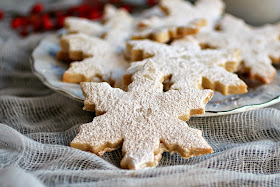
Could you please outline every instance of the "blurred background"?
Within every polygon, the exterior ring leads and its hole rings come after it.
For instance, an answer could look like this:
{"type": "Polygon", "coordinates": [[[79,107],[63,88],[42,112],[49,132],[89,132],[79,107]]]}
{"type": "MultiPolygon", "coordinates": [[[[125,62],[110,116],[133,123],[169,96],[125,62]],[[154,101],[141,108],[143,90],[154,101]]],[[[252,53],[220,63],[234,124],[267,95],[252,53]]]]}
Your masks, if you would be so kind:
{"type": "Polygon", "coordinates": [[[280,21],[280,0],[224,0],[226,4],[226,11],[236,16],[244,19],[247,23],[258,26],[261,25],[268,23],[274,23],[278,21],[280,21]]]}
{"type": "MultiPolygon", "coordinates": [[[[116,5],[116,6],[125,8],[131,12],[135,12],[145,8],[151,7],[157,4],[159,0],[39,0],[0,0],[0,38],[13,35],[23,37],[28,35],[34,33],[56,30],[62,27],[65,17],[70,16],[75,16],[82,17],[94,20],[98,20],[102,16],[102,12],[104,4],[109,3],[116,5]]],[[[268,23],[274,23],[280,21],[280,0],[224,0],[226,7],[226,12],[230,13],[245,20],[249,24],[256,26],[262,25],[268,23]]],[[[190,2],[196,2],[194,0],[190,2]]]]}

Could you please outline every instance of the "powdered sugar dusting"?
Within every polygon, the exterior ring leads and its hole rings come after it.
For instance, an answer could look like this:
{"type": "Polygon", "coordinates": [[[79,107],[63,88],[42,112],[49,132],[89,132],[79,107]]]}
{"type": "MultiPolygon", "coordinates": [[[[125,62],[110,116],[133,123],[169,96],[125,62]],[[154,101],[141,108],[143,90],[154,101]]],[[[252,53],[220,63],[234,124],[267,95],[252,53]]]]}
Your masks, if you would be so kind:
{"type": "Polygon", "coordinates": [[[80,127],[80,131],[76,138],[72,141],[71,146],[84,150],[89,150],[97,154],[101,154],[105,151],[114,149],[120,146],[123,141],[123,146],[122,150],[124,155],[121,165],[123,168],[136,169],[157,165],[160,158],[160,154],[165,150],[176,151],[185,158],[211,153],[212,149],[203,138],[201,131],[189,127],[184,121],[180,120],[184,116],[188,119],[190,115],[203,113],[205,104],[211,99],[213,92],[210,90],[198,90],[191,88],[185,88],[181,90],[171,90],[167,92],[162,92],[162,86],[163,74],[160,73],[150,61],[142,69],[132,76],[133,83],[128,86],[128,93],[116,88],[112,88],[106,83],[80,83],[86,98],[85,103],[85,109],[91,109],[94,107],[100,113],[106,112],[105,114],[95,117],[92,123],[85,124],[80,127]]]}
{"type": "Polygon", "coordinates": [[[190,47],[191,43],[187,43],[186,48],[184,48],[183,43],[175,43],[171,46],[146,40],[140,40],[136,41],[129,41],[127,48],[127,54],[132,60],[138,62],[133,62],[127,71],[127,74],[132,74],[140,69],[148,60],[152,60],[159,68],[165,77],[172,75],[171,80],[172,84],[171,89],[182,89],[186,87],[199,88],[210,88],[221,92],[226,95],[228,94],[243,93],[247,91],[247,86],[243,81],[239,79],[237,75],[229,72],[224,69],[227,63],[234,62],[238,65],[240,53],[238,50],[227,51],[219,50],[202,50],[197,47],[190,47]],[[191,48],[194,50],[187,50],[191,48]]]}
{"type": "Polygon", "coordinates": [[[234,17],[230,15],[226,15],[220,23],[220,31],[202,32],[195,36],[194,37],[201,43],[210,45],[211,47],[227,49],[231,49],[238,48],[242,50],[242,59],[244,62],[244,68],[240,71],[248,71],[252,79],[257,79],[265,83],[270,83],[272,80],[276,72],[275,68],[271,65],[273,62],[278,63],[280,62],[280,42],[279,38],[280,34],[280,24],[276,25],[267,25],[262,27],[256,28],[251,27],[245,24],[246,23],[242,20],[234,17]]]}
{"type": "Polygon", "coordinates": [[[101,35],[103,31],[103,27],[100,23],[91,21],[87,19],[83,18],[73,17],[67,17],[65,20],[65,21],[64,25],[68,33],[83,33],[89,35],[95,36],[99,36],[101,35]]]}
{"type": "Polygon", "coordinates": [[[139,25],[140,31],[134,35],[133,39],[141,39],[148,38],[153,39],[159,42],[166,42],[175,38],[186,35],[191,34],[195,34],[201,27],[206,25],[200,21],[204,18],[208,24],[206,30],[211,29],[215,23],[220,17],[223,12],[224,6],[223,2],[220,0],[200,0],[194,5],[187,1],[179,0],[162,0],[159,5],[162,10],[166,13],[166,16],[153,16],[149,18],[140,21],[139,25]],[[189,28],[197,31],[189,32],[183,32],[189,28]],[[167,35],[168,32],[169,34],[168,38],[162,35],[167,35]]]}
{"type": "Polygon", "coordinates": [[[82,34],[74,34],[70,35],[66,35],[61,39],[62,43],[67,43],[64,45],[69,46],[70,55],[77,52],[82,53],[84,57],[88,57],[83,60],[78,62],[74,62],[70,64],[70,68],[65,72],[63,77],[64,81],[71,82],[91,81],[95,78],[100,78],[104,81],[110,82],[111,80],[118,82],[122,81],[122,77],[124,73],[128,66],[128,62],[127,62],[122,54],[113,46],[109,43],[101,39],[92,37],[82,34]]]}
{"type": "Polygon", "coordinates": [[[65,19],[65,27],[69,33],[82,33],[94,37],[101,37],[115,46],[124,47],[125,40],[129,39],[130,36],[135,29],[135,20],[126,10],[122,9],[117,9],[113,6],[109,4],[105,6],[103,18],[104,24],[95,21],[91,21],[87,19],[70,17],[65,19]]]}
{"type": "MultiPolygon", "coordinates": [[[[84,81],[105,81],[117,87],[121,87],[123,74],[128,66],[128,62],[124,59],[123,53],[125,46],[125,42],[130,36],[135,25],[134,20],[124,9],[117,9],[112,6],[108,5],[105,8],[104,18],[105,22],[104,25],[82,19],[77,18],[73,20],[72,18],[66,21],[70,28],[75,28],[80,25],[84,26],[74,31],[78,34],[74,34],[66,35],[61,38],[61,51],[65,54],[69,54],[69,58],[73,60],[83,60],[79,62],[74,62],[70,64],[70,68],[63,74],[63,81],[78,83],[84,81]],[[95,25],[99,25],[101,29],[97,31],[91,31],[95,25]],[[84,30],[84,28],[88,29],[90,30],[84,30]],[[102,40],[100,37],[102,34],[102,40]]],[[[71,32],[70,29],[67,30],[71,32]]]]}

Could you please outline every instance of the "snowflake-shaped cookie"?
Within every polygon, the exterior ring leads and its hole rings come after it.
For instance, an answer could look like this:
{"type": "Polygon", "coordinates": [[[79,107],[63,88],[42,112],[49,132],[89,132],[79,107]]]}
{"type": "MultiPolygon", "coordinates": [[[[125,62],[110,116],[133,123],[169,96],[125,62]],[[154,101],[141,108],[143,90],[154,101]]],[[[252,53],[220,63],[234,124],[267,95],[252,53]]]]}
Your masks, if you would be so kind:
{"type": "Polygon", "coordinates": [[[261,27],[252,27],[248,25],[242,20],[234,17],[230,15],[226,15],[219,24],[219,30],[214,32],[202,32],[195,36],[194,37],[202,44],[215,48],[227,49],[231,49],[238,48],[242,50],[242,54],[243,66],[241,70],[243,72],[249,73],[250,77],[257,80],[261,81],[264,83],[270,83],[277,72],[271,63],[280,63],[280,24],[276,25],[268,25],[261,27]]]}
{"type": "Polygon", "coordinates": [[[82,18],[72,17],[66,18],[65,23],[65,27],[68,33],[81,33],[86,34],[90,36],[99,36],[108,41],[117,45],[124,45],[124,41],[128,39],[134,30],[135,24],[135,19],[124,9],[117,9],[113,6],[109,4],[105,6],[104,11],[103,19],[104,23],[103,24],[96,21],[91,21],[87,19],[82,18]]]}
{"type": "Polygon", "coordinates": [[[166,16],[160,17],[154,16],[148,19],[141,20],[139,24],[138,23],[140,31],[132,36],[132,39],[151,39],[160,42],[166,42],[186,35],[195,34],[204,26],[208,23],[207,29],[212,28],[215,22],[221,15],[223,13],[224,5],[221,0],[198,0],[194,6],[190,2],[182,0],[161,0],[159,5],[161,9],[165,12],[166,16]]]}
{"type": "Polygon", "coordinates": [[[95,82],[105,81],[116,87],[121,87],[123,74],[128,66],[128,64],[123,55],[123,51],[125,47],[125,41],[130,37],[134,24],[135,26],[134,19],[123,9],[117,9],[109,5],[105,9],[104,18],[105,22],[104,25],[99,23],[78,18],[70,18],[66,20],[66,26],[69,33],[77,33],[75,34],[69,34],[62,37],[60,41],[61,50],[58,54],[58,59],[76,61],[70,64],[70,68],[64,73],[63,78],[64,82],[78,83],[84,81],[97,81],[95,82]]]}
{"type": "Polygon", "coordinates": [[[74,83],[94,81],[97,82],[104,81],[109,82],[112,86],[116,83],[119,85],[122,81],[122,77],[124,73],[128,66],[128,62],[126,61],[124,56],[121,51],[109,42],[96,37],[91,37],[87,35],[79,33],[81,34],[72,34],[63,36],[61,40],[61,47],[68,51],[71,59],[82,59],[84,60],[71,63],[69,69],[64,72],[63,79],[64,82],[70,82],[74,83]]]}
{"type": "MultiPolygon", "coordinates": [[[[95,21],[91,21],[87,19],[83,18],[71,17],[66,18],[65,23],[65,27],[69,35],[70,34],[77,34],[81,33],[89,36],[97,38],[101,38],[105,41],[109,43],[109,45],[114,46],[117,50],[122,51],[125,47],[125,41],[129,39],[131,34],[134,30],[135,24],[135,20],[126,10],[122,9],[117,9],[110,5],[106,5],[104,10],[103,21],[104,19],[104,24],[95,21]]],[[[57,55],[57,59],[67,61],[83,60],[72,54],[71,55],[71,51],[68,51],[68,48],[61,45],[61,49],[57,55]]]]}
{"type": "Polygon", "coordinates": [[[188,43],[185,48],[183,44],[178,42],[170,46],[166,44],[163,44],[147,40],[130,41],[127,45],[127,56],[131,58],[132,61],[138,61],[132,63],[124,77],[126,85],[130,83],[130,75],[139,70],[147,61],[152,60],[164,75],[166,77],[170,77],[171,85],[170,89],[183,89],[186,87],[190,87],[198,89],[209,88],[213,90],[219,91],[225,95],[245,93],[247,90],[247,86],[243,81],[239,79],[237,75],[227,71],[226,69],[231,71],[235,71],[238,63],[240,60],[240,50],[201,50],[199,46],[194,43],[188,43]]]}
{"type": "Polygon", "coordinates": [[[90,151],[101,156],[106,151],[110,151],[116,149],[122,145],[122,151],[124,156],[121,162],[121,168],[138,169],[157,165],[161,157],[162,152],[167,150],[172,152],[175,151],[185,158],[211,153],[212,149],[204,139],[200,130],[190,128],[183,120],[188,119],[190,115],[203,113],[205,104],[211,99],[213,92],[210,90],[199,90],[187,87],[181,90],[170,90],[164,93],[162,83],[163,75],[154,66],[150,61],[142,69],[132,76],[133,81],[129,86],[127,92],[117,88],[112,88],[106,83],[80,83],[85,97],[85,109],[90,110],[96,110],[100,115],[94,118],[93,122],[81,125],[79,133],[71,143],[71,147],[77,148],[86,151],[90,151]]]}

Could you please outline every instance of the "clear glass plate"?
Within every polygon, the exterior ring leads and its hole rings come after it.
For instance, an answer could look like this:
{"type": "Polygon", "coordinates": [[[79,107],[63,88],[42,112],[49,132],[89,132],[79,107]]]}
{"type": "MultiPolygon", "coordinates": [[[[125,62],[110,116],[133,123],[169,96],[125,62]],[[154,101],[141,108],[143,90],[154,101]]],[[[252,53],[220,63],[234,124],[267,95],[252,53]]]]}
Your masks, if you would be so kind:
{"type": "MultiPolygon", "coordinates": [[[[80,88],[79,84],[67,83],[61,81],[64,71],[68,68],[68,64],[61,62],[56,59],[56,55],[60,48],[59,45],[59,34],[54,34],[48,36],[42,40],[34,50],[32,54],[31,61],[31,65],[33,71],[45,85],[54,90],[79,101],[83,102],[84,97],[80,88]]],[[[211,100],[206,106],[206,110],[205,114],[200,115],[197,117],[206,116],[213,116],[229,114],[251,110],[264,107],[280,102],[280,71],[278,70],[277,74],[272,83],[268,85],[261,85],[254,88],[249,88],[248,92],[244,94],[224,96],[216,91],[214,96],[211,100]]]]}

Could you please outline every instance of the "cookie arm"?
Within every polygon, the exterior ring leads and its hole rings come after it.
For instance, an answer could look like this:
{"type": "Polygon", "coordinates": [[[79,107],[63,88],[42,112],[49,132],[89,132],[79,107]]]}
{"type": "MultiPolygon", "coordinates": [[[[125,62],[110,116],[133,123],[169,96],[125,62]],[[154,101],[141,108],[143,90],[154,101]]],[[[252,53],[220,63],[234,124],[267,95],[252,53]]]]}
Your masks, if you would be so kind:
{"type": "Polygon", "coordinates": [[[213,29],[216,23],[221,17],[224,11],[225,5],[222,0],[198,0],[200,1],[196,1],[195,6],[196,8],[205,14],[205,18],[207,19],[207,28],[213,29]]]}
{"type": "Polygon", "coordinates": [[[214,50],[208,49],[210,50],[205,50],[199,51],[199,59],[200,63],[207,65],[211,64],[209,65],[215,64],[226,69],[227,71],[232,72],[236,72],[241,62],[241,50],[237,49],[228,49],[214,50]]]}
{"type": "Polygon", "coordinates": [[[267,49],[269,54],[269,56],[274,64],[279,64],[280,62],[280,31],[279,34],[279,41],[275,42],[270,44],[267,49]]]}
{"type": "MultiPolygon", "coordinates": [[[[122,147],[122,151],[124,156],[121,162],[121,167],[127,169],[133,169],[135,170],[143,168],[148,167],[156,166],[160,160],[162,151],[159,148],[160,143],[159,138],[152,135],[145,134],[141,133],[141,132],[137,134],[136,135],[134,130],[129,137],[128,135],[124,140],[123,146],[122,147]]],[[[143,126],[142,124],[143,128],[146,128],[143,126]]]]}
{"type": "MultiPolygon", "coordinates": [[[[262,82],[267,84],[271,82],[276,74],[276,70],[271,63],[272,63],[271,59],[270,59],[268,54],[264,55],[260,54],[255,54],[253,55],[244,55],[244,62],[242,72],[250,73],[249,74],[250,78],[254,80],[258,80],[262,82]]],[[[271,57],[275,56],[277,52],[275,52],[271,57]]],[[[273,59],[276,60],[278,59],[273,59]]]]}
{"type": "Polygon", "coordinates": [[[114,108],[115,104],[114,102],[118,102],[121,97],[125,92],[120,89],[116,88],[112,88],[108,83],[101,83],[87,82],[84,82],[80,83],[83,93],[85,97],[84,105],[84,109],[90,111],[95,111],[100,114],[104,113],[104,112],[112,110],[114,108]]]}
{"type": "Polygon", "coordinates": [[[126,56],[132,61],[138,61],[143,60],[147,58],[149,58],[157,54],[165,51],[167,52],[171,52],[171,49],[167,46],[169,45],[162,44],[156,43],[158,42],[154,42],[147,40],[131,40],[133,41],[129,41],[126,46],[126,56]]]}
{"type": "Polygon", "coordinates": [[[100,36],[102,33],[104,29],[102,25],[101,24],[97,22],[89,21],[88,19],[73,17],[67,17],[65,21],[64,25],[68,33],[81,33],[86,34],[92,36],[100,36]]]}
{"type": "Polygon", "coordinates": [[[203,75],[202,80],[202,86],[203,88],[215,90],[220,92],[224,95],[235,94],[239,94],[246,93],[247,91],[247,86],[244,81],[243,81],[235,74],[231,73],[227,71],[223,68],[218,66],[214,66],[209,68],[207,72],[203,75]]]}
{"type": "Polygon", "coordinates": [[[206,103],[211,99],[213,95],[213,91],[209,90],[199,90],[191,88],[183,88],[185,89],[177,90],[168,90],[170,91],[164,93],[163,95],[164,99],[163,98],[162,108],[166,108],[168,112],[172,113],[173,116],[178,116],[181,120],[185,121],[189,119],[191,115],[203,114],[206,103]]]}
{"type": "Polygon", "coordinates": [[[171,89],[183,89],[187,85],[190,87],[200,89],[211,89],[215,91],[218,91],[225,95],[246,93],[247,91],[247,85],[240,79],[239,79],[237,75],[229,72],[227,71],[223,68],[215,65],[208,67],[201,64],[202,63],[198,64],[193,63],[189,69],[191,70],[195,70],[195,73],[186,71],[181,73],[173,74],[171,80],[172,84],[171,89]]]}
{"type": "Polygon", "coordinates": [[[119,122],[119,119],[114,115],[110,115],[109,113],[93,118],[93,122],[81,125],[79,129],[79,132],[75,138],[71,143],[71,147],[79,149],[85,151],[90,151],[100,156],[105,152],[114,150],[121,146],[122,142],[121,132],[121,128],[117,125],[123,123],[119,122]]]}
{"type": "Polygon", "coordinates": [[[169,151],[175,151],[179,153],[183,158],[189,158],[206,154],[212,153],[213,151],[211,147],[205,140],[202,136],[202,132],[201,131],[197,129],[191,128],[184,122],[178,119],[173,119],[169,121],[169,128],[164,128],[161,135],[161,141],[169,151]]]}
{"type": "Polygon", "coordinates": [[[64,72],[63,77],[63,82],[77,83],[84,82],[88,82],[92,81],[99,82],[103,81],[104,78],[106,78],[106,77],[102,77],[101,73],[102,71],[98,62],[95,57],[91,57],[93,58],[88,58],[81,61],[71,63],[69,68],[64,72]]]}
{"type": "Polygon", "coordinates": [[[110,45],[105,42],[102,40],[96,37],[91,37],[81,33],[77,33],[79,34],[71,34],[62,36],[60,43],[61,51],[69,53],[69,56],[71,60],[81,60],[85,58],[94,56],[96,54],[100,55],[106,53],[107,53],[112,50],[110,45]]]}

